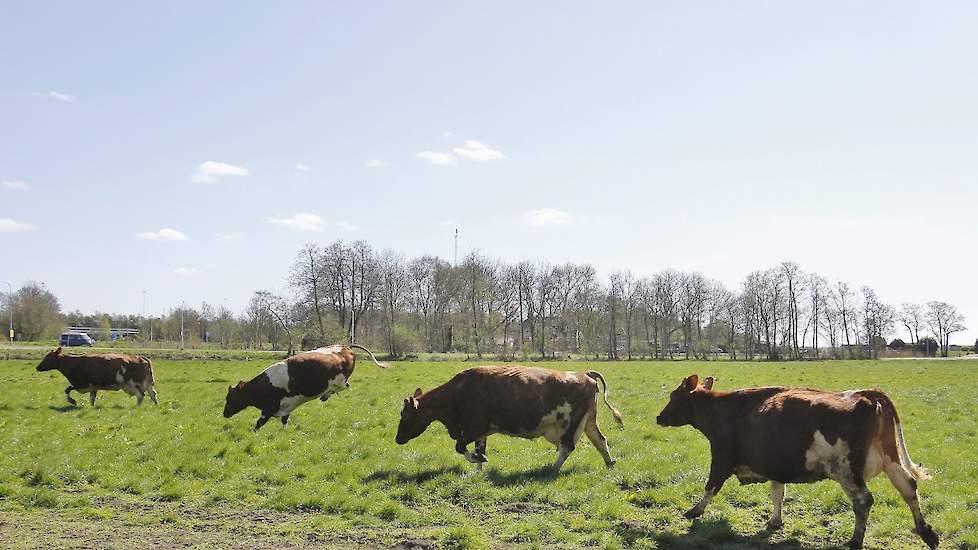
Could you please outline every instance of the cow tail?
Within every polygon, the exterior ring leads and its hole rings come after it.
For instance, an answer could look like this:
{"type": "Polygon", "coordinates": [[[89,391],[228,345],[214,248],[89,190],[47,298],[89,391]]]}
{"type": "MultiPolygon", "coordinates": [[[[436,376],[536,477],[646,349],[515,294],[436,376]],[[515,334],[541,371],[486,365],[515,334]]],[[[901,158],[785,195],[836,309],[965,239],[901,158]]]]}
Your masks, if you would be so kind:
{"type": "Polygon", "coordinates": [[[371,351],[365,347],[361,346],[357,344],[349,344],[348,347],[353,348],[359,349],[367,353],[375,364],[379,367],[385,369],[389,366],[385,363],[379,362],[371,351]]]}
{"type": "Polygon", "coordinates": [[[901,423],[895,406],[891,399],[886,394],[881,391],[875,390],[868,390],[861,393],[875,402],[881,409],[884,415],[884,421],[891,419],[893,423],[897,448],[900,462],[911,474],[916,480],[928,480],[932,477],[926,468],[913,462],[910,456],[906,443],[901,423]]]}
{"type": "Polygon", "coordinates": [[[620,429],[624,431],[623,419],[621,413],[613,406],[611,404],[608,399],[608,394],[607,385],[605,380],[600,372],[590,370],[585,372],[588,377],[601,382],[603,389],[603,398],[604,402],[611,412],[620,429]]]}

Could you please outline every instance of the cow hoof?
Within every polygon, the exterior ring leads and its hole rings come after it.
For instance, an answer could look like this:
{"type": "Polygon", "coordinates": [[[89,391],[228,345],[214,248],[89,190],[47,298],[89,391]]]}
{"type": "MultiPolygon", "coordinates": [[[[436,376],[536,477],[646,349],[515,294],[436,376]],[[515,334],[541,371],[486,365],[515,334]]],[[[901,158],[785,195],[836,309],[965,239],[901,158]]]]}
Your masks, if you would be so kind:
{"type": "Polygon", "coordinates": [[[617,462],[618,461],[612,461],[606,464],[608,470],[614,469],[615,466],[617,462]]]}
{"type": "Polygon", "coordinates": [[[857,550],[862,549],[863,545],[861,541],[851,540],[848,545],[849,550],[857,550]]]}
{"type": "Polygon", "coordinates": [[[768,528],[771,530],[776,530],[780,529],[783,525],[782,519],[778,518],[777,519],[771,518],[767,523],[768,528]]]}
{"type": "Polygon", "coordinates": [[[472,457],[472,461],[476,463],[485,463],[489,461],[485,455],[486,454],[479,453],[473,453],[472,457]]]}
{"type": "Polygon", "coordinates": [[[913,529],[913,533],[918,535],[931,549],[937,548],[939,544],[939,537],[929,524],[925,524],[921,530],[913,529]]]}
{"type": "Polygon", "coordinates": [[[692,520],[702,516],[703,512],[696,509],[697,508],[693,508],[683,513],[683,517],[687,519],[692,520]]]}

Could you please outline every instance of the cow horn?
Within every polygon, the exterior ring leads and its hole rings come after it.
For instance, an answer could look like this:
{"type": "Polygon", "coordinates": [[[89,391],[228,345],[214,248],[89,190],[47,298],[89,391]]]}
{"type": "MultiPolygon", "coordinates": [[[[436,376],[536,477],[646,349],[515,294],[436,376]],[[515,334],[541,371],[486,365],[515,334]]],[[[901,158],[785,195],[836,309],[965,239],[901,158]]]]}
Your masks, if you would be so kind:
{"type": "Polygon", "coordinates": [[[423,393],[421,389],[422,388],[417,388],[414,393],[413,397],[416,399],[421,397],[423,393]]]}

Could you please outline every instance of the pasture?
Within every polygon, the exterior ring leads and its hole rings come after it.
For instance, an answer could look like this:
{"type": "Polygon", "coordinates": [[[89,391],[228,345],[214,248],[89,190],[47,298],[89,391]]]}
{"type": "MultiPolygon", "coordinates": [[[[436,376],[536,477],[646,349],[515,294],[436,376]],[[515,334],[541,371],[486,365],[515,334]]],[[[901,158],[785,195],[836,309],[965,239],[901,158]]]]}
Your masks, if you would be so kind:
{"type": "MultiPolygon", "coordinates": [[[[847,543],[854,522],[849,503],[838,484],[788,485],[784,527],[775,532],[764,529],[770,506],[767,484],[743,486],[731,478],[702,519],[691,523],[681,515],[700,495],[710,464],[707,440],[691,428],[660,428],[653,421],[670,393],[686,374],[716,375],[718,389],[763,385],[801,385],[839,389],[880,387],[896,401],[913,459],[929,468],[935,479],[920,484],[924,512],[948,548],[978,547],[978,476],[976,411],[978,388],[971,361],[826,362],[786,363],[676,362],[548,363],[561,370],[598,369],[608,380],[611,400],[624,414],[626,430],[619,433],[606,408],[599,407],[598,420],[619,463],[608,472],[599,455],[584,437],[558,476],[549,469],[557,452],[542,439],[531,441],[494,436],[489,439],[487,469],[475,476],[440,424],[403,447],[393,443],[402,400],[419,386],[427,390],[475,363],[395,363],[384,372],[360,358],[349,391],[299,407],[284,430],[274,421],[255,434],[256,410],[250,409],[227,421],[221,415],[227,386],[260,372],[270,361],[154,361],[160,406],[147,402],[140,407],[122,392],[101,392],[96,409],[79,397],[80,407],[68,407],[62,392],[67,383],[59,373],[36,373],[34,360],[0,360],[0,547],[129,547],[146,542],[168,547],[239,548],[323,547],[520,548],[755,548],[769,544],[782,548],[835,548],[847,543]]],[[[869,485],[876,498],[865,545],[870,548],[923,548],[913,534],[910,512],[882,474],[869,485]]]]}

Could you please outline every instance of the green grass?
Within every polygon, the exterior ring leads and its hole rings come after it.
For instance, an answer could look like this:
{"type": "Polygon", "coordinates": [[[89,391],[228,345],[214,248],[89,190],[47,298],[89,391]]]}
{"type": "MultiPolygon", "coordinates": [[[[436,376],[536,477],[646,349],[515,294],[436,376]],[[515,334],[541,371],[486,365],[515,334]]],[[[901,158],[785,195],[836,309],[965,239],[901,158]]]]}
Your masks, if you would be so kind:
{"type": "MultiPolygon", "coordinates": [[[[66,383],[58,373],[36,373],[34,360],[0,361],[0,544],[27,548],[47,544],[53,533],[71,533],[80,545],[124,546],[131,538],[147,536],[165,546],[224,547],[231,532],[249,547],[393,545],[405,541],[447,548],[539,547],[754,548],[770,543],[780,547],[826,548],[844,545],[854,524],[848,502],[835,482],[789,486],[784,528],[771,534],[763,528],[770,509],[766,485],[741,486],[732,478],[701,520],[693,523],[680,517],[699,495],[710,465],[706,440],[691,428],[663,429],[653,423],[668,394],[687,373],[718,376],[718,388],[779,384],[844,389],[875,386],[886,390],[896,402],[914,459],[930,468],[935,480],[920,484],[925,514],[949,547],[978,547],[978,514],[975,407],[978,382],[967,372],[974,363],[924,361],[788,363],[553,363],[563,370],[598,369],[608,378],[612,402],[623,411],[627,430],[619,433],[603,405],[598,417],[619,463],[609,472],[585,437],[557,477],[548,468],[557,454],[548,443],[495,436],[489,439],[489,465],[481,475],[464,475],[471,470],[439,424],[404,447],[393,443],[401,401],[418,386],[428,389],[473,363],[396,363],[385,372],[361,360],[346,393],[299,407],[285,431],[271,422],[259,433],[251,431],[258,412],[251,409],[227,421],[221,415],[227,385],[260,372],[270,361],[154,361],[161,404],[135,407],[135,400],[119,392],[102,392],[97,407],[67,407],[62,392],[66,383]]],[[[923,547],[913,535],[911,515],[884,475],[869,485],[876,496],[866,546],[891,549],[923,547]]]]}

